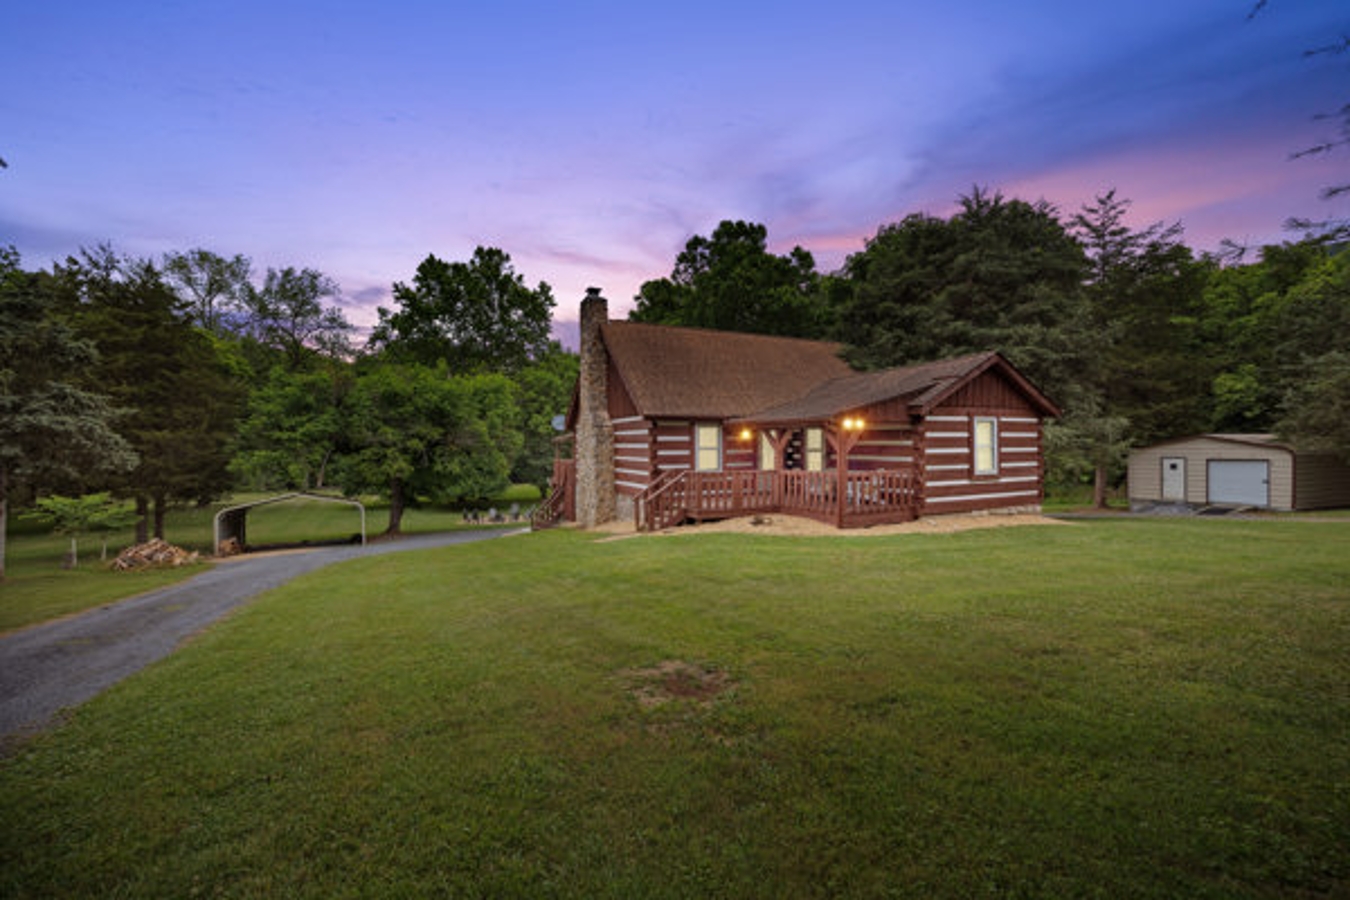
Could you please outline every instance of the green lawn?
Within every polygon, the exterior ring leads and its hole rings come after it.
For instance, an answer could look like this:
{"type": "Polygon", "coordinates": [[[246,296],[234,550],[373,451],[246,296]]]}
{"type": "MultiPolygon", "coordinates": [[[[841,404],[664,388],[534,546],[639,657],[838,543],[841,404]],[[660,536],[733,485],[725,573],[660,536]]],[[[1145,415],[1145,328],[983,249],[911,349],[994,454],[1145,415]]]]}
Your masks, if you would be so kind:
{"type": "MultiPolygon", "coordinates": [[[[79,539],[79,563],[73,570],[60,567],[70,545],[70,538],[51,534],[47,526],[12,515],[6,557],[6,580],[0,584],[0,632],[69,614],[176,582],[201,571],[198,566],[142,572],[112,572],[102,558],[105,539],[108,560],[135,541],[133,529],[85,535],[79,539]]],[[[356,507],[303,497],[257,507],[248,514],[247,535],[250,545],[329,541],[349,538],[361,532],[361,516],[356,507]]],[[[239,494],[223,502],[199,508],[175,508],[166,516],[165,537],[170,543],[208,555],[213,551],[215,514],[222,508],[275,495],[263,494],[239,494]]],[[[444,531],[467,527],[463,511],[427,506],[406,510],[401,527],[405,534],[444,531]]],[[[538,502],[539,491],[530,485],[515,486],[492,503],[504,513],[514,504],[524,511],[538,502]]],[[[367,537],[376,537],[388,527],[388,504],[376,498],[365,497],[367,537]]]]}
{"type": "Polygon", "coordinates": [[[260,598],[162,662],[76,711],[67,725],[0,764],[0,896],[237,897],[1332,897],[1350,893],[1350,522],[1115,520],[937,535],[797,539],[724,534],[603,541],[561,530],[458,548],[370,558],[321,571],[260,598]]]}

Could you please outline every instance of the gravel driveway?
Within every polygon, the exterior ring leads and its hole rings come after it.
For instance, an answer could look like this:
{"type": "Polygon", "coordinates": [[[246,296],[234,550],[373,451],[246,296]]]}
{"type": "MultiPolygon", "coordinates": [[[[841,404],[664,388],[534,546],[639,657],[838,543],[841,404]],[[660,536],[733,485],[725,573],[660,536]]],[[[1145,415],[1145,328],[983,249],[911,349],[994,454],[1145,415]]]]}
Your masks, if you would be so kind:
{"type": "Polygon", "coordinates": [[[364,556],[465,543],[522,533],[517,531],[467,531],[415,536],[361,546],[345,546],[227,560],[185,582],[59,620],[27,628],[0,637],[0,751],[49,726],[62,709],[78,705],[127,676],[174,651],[180,642],[258,594],[326,565],[364,556]]]}

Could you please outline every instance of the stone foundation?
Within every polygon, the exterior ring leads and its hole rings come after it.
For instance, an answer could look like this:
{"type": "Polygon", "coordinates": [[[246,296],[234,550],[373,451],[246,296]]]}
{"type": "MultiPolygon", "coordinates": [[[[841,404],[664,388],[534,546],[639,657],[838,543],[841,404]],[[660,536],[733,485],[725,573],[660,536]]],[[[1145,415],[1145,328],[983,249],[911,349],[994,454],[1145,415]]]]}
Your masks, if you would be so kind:
{"type": "Polygon", "coordinates": [[[1024,504],[954,512],[930,512],[923,515],[921,519],[939,519],[949,517],[971,517],[1033,515],[1043,515],[1043,508],[1040,503],[1034,504],[1024,504]]]}
{"type": "Polygon", "coordinates": [[[615,517],[620,520],[625,521],[635,521],[636,512],[635,501],[634,497],[624,494],[617,494],[615,500],[615,517]]]}

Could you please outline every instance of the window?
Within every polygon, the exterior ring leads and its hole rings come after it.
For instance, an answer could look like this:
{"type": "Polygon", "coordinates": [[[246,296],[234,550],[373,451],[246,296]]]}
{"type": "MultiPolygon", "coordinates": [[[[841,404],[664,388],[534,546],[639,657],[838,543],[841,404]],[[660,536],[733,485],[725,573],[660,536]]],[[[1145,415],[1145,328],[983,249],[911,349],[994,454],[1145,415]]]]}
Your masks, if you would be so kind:
{"type": "Polygon", "coordinates": [[[804,451],[805,470],[816,472],[825,470],[825,445],[823,428],[809,428],[805,430],[804,451]]]}
{"type": "Polygon", "coordinates": [[[759,454],[759,469],[766,471],[771,471],[775,469],[776,465],[776,455],[774,445],[767,433],[760,432],[758,448],[759,454]]]}
{"type": "Polygon", "coordinates": [[[975,475],[998,475],[998,448],[997,419],[990,417],[975,417],[974,422],[974,465],[973,470],[975,475]]]}
{"type": "Polygon", "coordinates": [[[695,468],[699,471],[716,471],[721,469],[721,445],[722,431],[719,423],[700,423],[695,426],[695,468]]]}

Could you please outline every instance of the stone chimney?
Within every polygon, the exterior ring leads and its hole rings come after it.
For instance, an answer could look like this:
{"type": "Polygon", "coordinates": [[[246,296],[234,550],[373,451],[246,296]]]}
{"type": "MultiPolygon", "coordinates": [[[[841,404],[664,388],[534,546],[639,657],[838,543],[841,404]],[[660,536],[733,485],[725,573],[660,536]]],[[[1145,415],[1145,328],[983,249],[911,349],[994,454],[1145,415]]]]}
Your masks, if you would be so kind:
{"type": "Polygon", "coordinates": [[[608,319],[607,300],[601,296],[600,288],[588,288],[580,309],[580,363],[577,419],[575,433],[576,485],[576,513],[578,524],[588,528],[613,520],[616,516],[613,427],[609,417],[607,383],[608,355],[602,338],[601,327],[608,319]]]}

